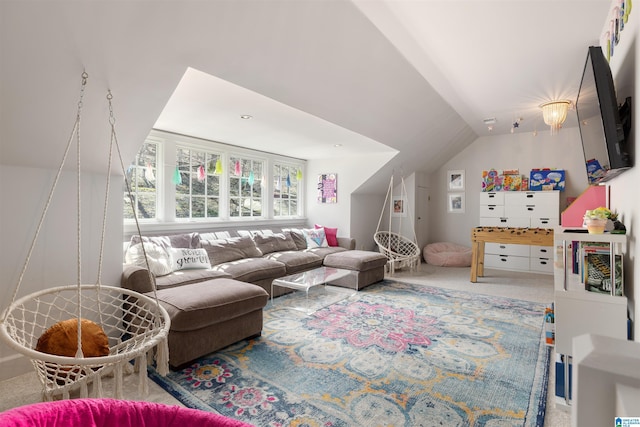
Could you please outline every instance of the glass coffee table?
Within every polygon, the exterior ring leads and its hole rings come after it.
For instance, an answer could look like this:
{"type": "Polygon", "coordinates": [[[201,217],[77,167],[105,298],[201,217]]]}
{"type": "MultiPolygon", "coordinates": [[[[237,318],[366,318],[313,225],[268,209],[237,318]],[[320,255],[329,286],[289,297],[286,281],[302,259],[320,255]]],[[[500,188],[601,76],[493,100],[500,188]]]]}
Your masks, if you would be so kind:
{"type": "Polygon", "coordinates": [[[271,301],[272,307],[274,300],[274,287],[277,286],[294,290],[305,291],[304,306],[300,306],[293,298],[281,307],[302,311],[307,314],[311,314],[320,309],[354,295],[357,291],[356,271],[323,266],[315,269],[287,276],[272,281],[271,288],[271,301]],[[351,281],[355,283],[354,288],[348,288],[332,286],[326,287],[333,282],[350,277],[354,277],[351,281]],[[310,299],[309,292],[311,289],[324,284],[325,291],[331,289],[330,294],[322,295],[310,299]]]}

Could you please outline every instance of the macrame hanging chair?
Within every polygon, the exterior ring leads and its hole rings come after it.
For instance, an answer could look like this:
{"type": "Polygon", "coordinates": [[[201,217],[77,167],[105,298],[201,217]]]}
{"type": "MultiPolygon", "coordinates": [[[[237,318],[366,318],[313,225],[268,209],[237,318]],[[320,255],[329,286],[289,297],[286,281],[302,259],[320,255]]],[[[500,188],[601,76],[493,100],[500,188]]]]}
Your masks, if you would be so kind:
{"type": "Polygon", "coordinates": [[[419,268],[421,261],[421,257],[413,224],[413,219],[408,204],[408,198],[403,176],[401,179],[401,197],[397,199],[393,199],[393,187],[394,179],[392,175],[379,220],[374,238],[375,243],[378,245],[379,251],[387,257],[387,270],[392,276],[396,269],[409,268],[411,272],[419,268]],[[405,214],[408,214],[413,234],[413,240],[401,234],[402,226],[402,219],[405,214]],[[380,230],[381,222],[388,205],[388,230],[384,231],[380,230]],[[393,218],[398,218],[397,223],[397,232],[392,232],[393,218]],[[401,205],[394,206],[396,200],[400,201],[401,205]]]}
{"type": "MultiPolygon", "coordinates": [[[[159,372],[164,376],[168,371],[168,351],[167,338],[170,325],[170,319],[167,312],[159,303],[154,291],[153,298],[119,287],[102,285],[101,280],[111,167],[114,145],[117,150],[127,189],[131,195],[117,139],[110,90],[107,95],[110,113],[111,141],[110,145],[97,280],[93,285],[81,284],[81,250],[80,179],[81,175],[80,148],[80,123],[83,97],[88,75],[83,71],[76,120],[61,163],[56,175],[10,303],[0,318],[0,337],[7,345],[31,360],[42,386],[43,400],[51,400],[55,397],[69,398],[70,392],[79,390],[80,397],[88,397],[88,384],[92,385],[93,397],[103,397],[101,378],[108,374],[114,374],[114,393],[116,398],[123,398],[123,373],[137,370],[139,374],[139,392],[145,395],[148,391],[148,383],[146,365],[153,362],[154,356],[159,372]],[[78,264],[77,271],[77,284],[44,289],[16,300],[17,295],[73,140],[77,143],[78,264]],[[75,356],[61,356],[35,350],[39,338],[56,323],[71,319],[77,320],[77,348],[75,356]],[[108,354],[97,357],[87,357],[83,356],[83,323],[85,318],[99,325],[108,338],[108,354]],[[135,368],[129,363],[135,360],[135,368]]],[[[134,214],[139,235],[140,230],[134,208],[134,214]]]]}

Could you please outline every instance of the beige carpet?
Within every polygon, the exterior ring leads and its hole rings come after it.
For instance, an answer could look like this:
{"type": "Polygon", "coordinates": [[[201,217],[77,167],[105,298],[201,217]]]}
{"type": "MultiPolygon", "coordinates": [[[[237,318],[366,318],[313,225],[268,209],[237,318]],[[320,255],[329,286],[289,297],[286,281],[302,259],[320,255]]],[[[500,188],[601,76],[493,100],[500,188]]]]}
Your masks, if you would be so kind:
{"type": "MultiPolygon", "coordinates": [[[[501,296],[545,303],[551,303],[553,299],[553,276],[529,273],[519,273],[486,269],[484,277],[474,284],[469,281],[470,268],[439,267],[423,264],[419,272],[397,271],[393,277],[399,280],[413,283],[501,296]]],[[[35,373],[31,372],[0,382],[0,411],[30,403],[39,402],[41,398],[40,385],[35,373]]],[[[570,413],[566,407],[556,405],[554,394],[555,374],[553,361],[556,357],[552,357],[545,422],[545,426],[560,427],[571,426],[570,413]]],[[[181,405],[179,402],[153,382],[149,380],[149,395],[141,397],[138,393],[138,379],[134,374],[125,378],[124,394],[126,399],[137,400],[144,400],[163,403],[181,405]]],[[[103,384],[105,388],[105,397],[112,397],[113,384],[108,377],[103,384]]]]}

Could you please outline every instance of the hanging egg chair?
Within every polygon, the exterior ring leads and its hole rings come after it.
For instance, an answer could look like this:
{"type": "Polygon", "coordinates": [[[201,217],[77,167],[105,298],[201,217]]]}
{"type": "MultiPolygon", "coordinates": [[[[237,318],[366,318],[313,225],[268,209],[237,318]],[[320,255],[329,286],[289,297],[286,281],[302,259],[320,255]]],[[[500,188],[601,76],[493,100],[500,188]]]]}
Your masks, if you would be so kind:
{"type": "Polygon", "coordinates": [[[398,231],[402,230],[402,217],[408,213],[412,225],[412,217],[407,205],[405,205],[408,199],[403,177],[401,180],[401,197],[396,199],[392,198],[394,178],[392,174],[389,186],[374,237],[374,240],[378,247],[380,252],[387,257],[387,270],[391,276],[394,274],[396,269],[409,268],[411,272],[419,268],[421,261],[421,254],[414,231],[414,235],[412,240],[401,234],[392,231],[392,217],[398,216],[398,231]],[[389,219],[388,230],[379,230],[387,204],[389,201],[389,219]]]}
{"type": "MultiPolygon", "coordinates": [[[[115,398],[122,398],[123,372],[132,370],[131,361],[135,361],[135,368],[139,373],[139,390],[143,395],[148,389],[146,365],[154,360],[160,373],[165,376],[168,371],[168,353],[167,338],[170,325],[169,314],[159,303],[155,294],[153,298],[119,287],[102,285],[101,280],[112,154],[114,146],[121,155],[117,140],[110,91],[107,96],[110,114],[111,136],[97,282],[93,284],[82,284],[81,274],[80,161],[80,122],[83,97],[88,75],[83,73],[75,124],[40,220],[32,243],[9,305],[0,316],[0,338],[10,347],[30,359],[41,383],[44,401],[59,395],[64,399],[69,398],[71,392],[79,389],[80,397],[88,397],[88,385],[91,384],[94,397],[102,397],[101,378],[109,373],[115,375],[115,398]],[[78,276],[76,284],[45,289],[20,298],[16,298],[70,148],[74,139],[77,143],[78,173],[78,276]],[[58,349],[73,345],[69,355],[58,349]]],[[[128,190],[123,161],[119,157],[128,190]]],[[[139,235],[140,228],[136,219],[139,235]]]]}

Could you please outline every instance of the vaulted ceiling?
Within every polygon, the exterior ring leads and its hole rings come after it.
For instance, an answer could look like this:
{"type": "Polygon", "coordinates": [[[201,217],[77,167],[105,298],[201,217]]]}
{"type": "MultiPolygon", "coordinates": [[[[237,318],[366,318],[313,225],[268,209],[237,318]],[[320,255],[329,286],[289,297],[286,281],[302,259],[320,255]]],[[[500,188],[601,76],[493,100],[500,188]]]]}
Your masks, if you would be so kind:
{"type": "MultiPolygon", "coordinates": [[[[260,0],[91,1],[30,1],[6,0],[0,2],[0,163],[48,168],[57,166],[75,115],[81,71],[86,70],[90,76],[83,106],[83,138],[98,141],[105,138],[108,113],[104,96],[108,87],[113,91],[118,133],[125,156],[132,157],[152,127],[301,158],[355,157],[364,152],[387,154],[391,159],[378,178],[374,177],[359,191],[384,191],[391,170],[432,172],[479,136],[489,133],[483,119],[497,118],[492,133],[510,133],[513,121],[520,121],[518,132],[546,130],[538,104],[553,99],[575,100],[588,45],[597,45],[612,2],[608,0],[433,1],[349,0],[314,1],[260,0]],[[254,116],[250,121],[238,118],[242,113],[254,116]]],[[[85,163],[88,168],[98,170],[106,163],[99,149],[85,163]]],[[[571,114],[566,126],[575,126],[575,114],[571,114]]]]}

